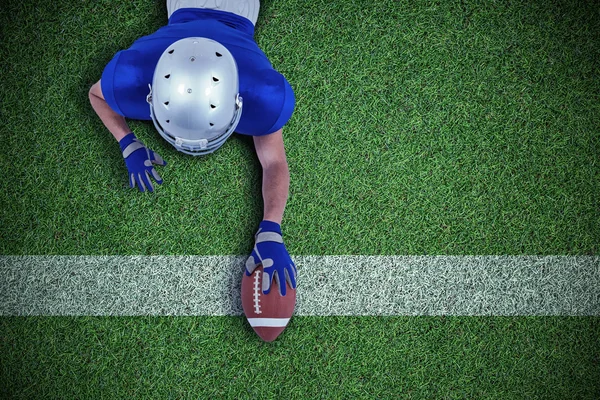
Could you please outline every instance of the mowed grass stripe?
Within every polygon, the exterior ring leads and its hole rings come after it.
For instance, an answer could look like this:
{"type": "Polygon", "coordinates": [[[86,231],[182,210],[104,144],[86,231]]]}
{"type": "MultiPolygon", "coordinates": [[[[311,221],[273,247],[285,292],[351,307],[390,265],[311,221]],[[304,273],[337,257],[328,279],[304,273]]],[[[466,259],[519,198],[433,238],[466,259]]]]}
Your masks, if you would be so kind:
{"type": "MultiPolygon", "coordinates": [[[[299,282],[296,316],[359,316],[424,315],[503,316],[549,315],[564,316],[600,315],[600,257],[594,256],[298,256],[299,282]]],[[[242,315],[240,289],[245,257],[241,256],[1,256],[0,261],[0,315],[103,316],[171,315],[184,316],[213,316],[242,315]]]]}

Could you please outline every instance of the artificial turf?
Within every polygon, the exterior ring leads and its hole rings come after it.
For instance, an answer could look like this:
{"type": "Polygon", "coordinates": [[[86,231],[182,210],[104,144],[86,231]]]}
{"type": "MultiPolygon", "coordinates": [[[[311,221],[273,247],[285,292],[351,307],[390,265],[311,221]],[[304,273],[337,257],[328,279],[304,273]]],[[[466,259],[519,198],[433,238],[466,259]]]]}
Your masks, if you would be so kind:
{"type": "MultiPolygon", "coordinates": [[[[599,208],[600,90],[600,13],[593,2],[404,2],[381,0],[346,2],[264,1],[255,36],[275,67],[287,77],[296,92],[297,108],[284,133],[291,174],[291,188],[283,229],[291,254],[597,254],[600,240],[599,208]]],[[[112,56],[141,36],[152,32],[167,21],[164,2],[9,2],[3,7],[1,57],[4,80],[0,90],[2,121],[1,164],[5,179],[0,181],[2,236],[0,254],[246,254],[252,246],[252,235],[262,215],[260,166],[255,158],[250,138],[237,136],[209,158],[193,158],[177,152],[157,134],[150,122],[130,122],[138,137],[170,163],[158,169],[166,183],[146,196],[129,189],[125,167],[118,146],[90,107],[86,94],[112,56]]]]}
{"type": "MultiPolygon", "coordinates": [[[[292,255],[550,254],[597,255],[600,243],[600,10],[594,1],[342,1],[263,0],[256,32],[256,41],[296,90],[296,110],[284,133],[291,174],[290,197],[283,225],[287,247],[292,255]]],[[[599,398],[600,329],[597,317],[482,318],[428,317],[294,318],[283,336],[270,346],[259,342],[241,317],[195,317],[183,318],[1,317],[0,322],[0,396],[19,398],[196,398],[200,397],[259,398],[599,398]]],[[[175,152],[147,122],[130,122],[138,137],[170,163],[159,171],[166,182],[150,195],[127,189],[126,171],[118,146],[90,108],[86,93],[114,54],[167,22],[164,1],[56,1],[52,2],[3,1],[0,16],[0,249],[0,255],[69,254],[156,254],[247,255],[261,214],[260,173],[250,138],[236,136],[210,157],[194,158],[175,152]]]]}
{"type": "Polygon", "coordinates": [[[259,342],[246,322],[236,317],[172,317],[100,318],[95,317],[29,318],[13,317],[0,319],[3,340],[0,344],[0,369],[3,382],[0,393],[5,398],[195,398],[384,399],[391,398],[441,399],[595,399],[599,393],[600,371],[599,366],[600,326],[597,319],[556,317],[482,318],[440,317],[305,317],[294,319],[281,337],[271,344],[259,342]]]}

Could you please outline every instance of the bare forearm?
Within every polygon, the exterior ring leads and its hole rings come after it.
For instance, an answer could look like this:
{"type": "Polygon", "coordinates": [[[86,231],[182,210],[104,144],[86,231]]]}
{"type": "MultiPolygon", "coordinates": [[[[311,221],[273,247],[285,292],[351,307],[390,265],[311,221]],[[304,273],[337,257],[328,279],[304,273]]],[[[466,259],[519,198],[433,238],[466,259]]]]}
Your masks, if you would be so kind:
{"type": "Polygon", "coordinates": [[[131,131],[126,122],[124,117],[120,115],[110,108],[110,107],[104,99],[100,87],[100,82],[93,85],[89,92],[89,97],[91,105],[101,120],[118,142],[131,131]]]}
{"type": "Polygon", "coordinates": [[[281,224],[289,192],[290,177],[283,140],[282,129],[267,135],[254,137],[254,142],[257,155],[262,167],[263,172],[262,195],[263,193],[264,210],[263,219],[272,221],[281,224]]]}
{"type": "Polygon", "coordinates": [[[282,162],[274,163],[263,169],[263,179],[262,190],[264,205],[264,212],[263,219],[275,222],[281,224],[289,192],[290,177],[287,162],[283,161],[282,162]]]}

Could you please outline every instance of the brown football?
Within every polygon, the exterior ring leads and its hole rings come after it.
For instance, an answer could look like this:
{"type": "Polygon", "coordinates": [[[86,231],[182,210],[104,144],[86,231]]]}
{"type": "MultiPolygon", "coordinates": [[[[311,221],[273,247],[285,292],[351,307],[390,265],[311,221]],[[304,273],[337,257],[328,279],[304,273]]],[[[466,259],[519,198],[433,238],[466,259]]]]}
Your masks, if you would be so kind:
{"type": "Polygon", "coordinates": [[[249,277],[244,270],[241,291],[242,306],[247,319],[251,326],[261,339],[267,342],[273,341],[283,332],[287,325],[293,314],[296,300],[296,290],[291,288],[286,282],[286,295],[282,296],[275,280],[272,283],[272,287],[268,295],[263,294],[262,287],[263,268],[260,264],[249,277]]]}

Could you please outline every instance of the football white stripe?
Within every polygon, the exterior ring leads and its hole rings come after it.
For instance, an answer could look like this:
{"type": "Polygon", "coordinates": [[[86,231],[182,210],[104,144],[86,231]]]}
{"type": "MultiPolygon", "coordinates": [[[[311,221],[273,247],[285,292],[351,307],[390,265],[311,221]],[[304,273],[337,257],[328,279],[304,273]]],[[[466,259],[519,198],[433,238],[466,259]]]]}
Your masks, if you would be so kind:
{"type": "MultiPolygon", "coordinates": [[[[423,315],[574,315],[600,315],[600,256],[292,256],[298,267],[298,289],[295,316],[423,315]]],[[[0,256],[0,315],[112,316],[161,315],[179,316],[196,315],[212,316],[243,315],[240,296],[246,256],[0,256]]]]}
{"type": "Polygon", "coordinates": [[[289,322],[290,318],[248,318],[249,323],[253,327],[283,327],[287,326],[288,322],[289,322]]]}

